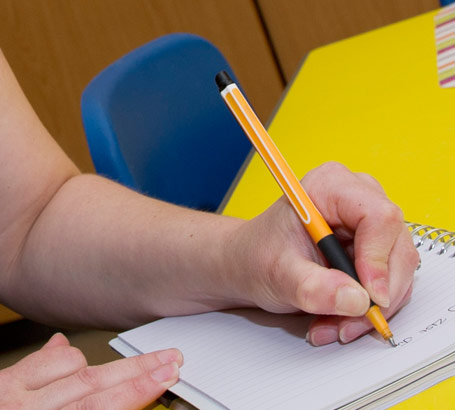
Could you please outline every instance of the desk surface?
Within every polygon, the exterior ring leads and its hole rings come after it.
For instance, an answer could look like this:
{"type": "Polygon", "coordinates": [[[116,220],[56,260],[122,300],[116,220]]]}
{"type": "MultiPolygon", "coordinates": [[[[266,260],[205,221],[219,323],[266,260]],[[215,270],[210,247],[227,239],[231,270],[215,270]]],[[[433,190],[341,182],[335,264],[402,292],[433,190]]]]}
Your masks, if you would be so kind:
{"type": "MultiPolygon", "coordinates": [[[[453,113],[455,98],[455,88],[444,89],[439,86],[437,74],[433,12],[317,49],[308,55],[287,93],[269,128],[270,134],[298,177],[324,162],[334,160],[347,165],[351,170],[370,173],[380,181],[390,198],[401,207],[407,220],[455,230],[455,214],[448,212],[455,197],[455,191],[451,188],[453,179],[451,166],[455,163],[455,124],[453,113]]],[[[281,193],[258,156],[255,154],[225,208],[225,214],[250,218],[267,208],[281,193]]]]}
{"type": "MultiPolygon", "coordinates": [[[[455,163],[455,123],[453,111],[455,100],[455,89],[443,89],[439,87],[437,73],[434,24],[435,11],[317,49],[308,55],[286,93],[269,127],[270,134],[299,178],[313,168],[329,160],[341,161],[352,170],[370,173],[380,181],[391,199],[401,206],[407,220],[455,230],[455,216],[449,212],[455,194],[451,188],[453,179],[451,166],[455,163]]],[[[234,190],[224,210],[224,214],[245,218],[251,218],[263,211],[280,196],[281,192],[258,155],[254,154],[234,190]]],[[[414,408],[445,409],[453,408],[455,400],[455,379],[452,378],[395,407],[401,410],[414,408]]]]}

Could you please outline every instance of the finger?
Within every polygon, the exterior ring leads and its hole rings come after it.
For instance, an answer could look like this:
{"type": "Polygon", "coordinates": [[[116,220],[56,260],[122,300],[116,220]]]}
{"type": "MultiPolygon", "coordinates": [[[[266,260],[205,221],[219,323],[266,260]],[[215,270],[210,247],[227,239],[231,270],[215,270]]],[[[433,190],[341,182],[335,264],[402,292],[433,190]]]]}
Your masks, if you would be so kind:
{"type": "Polygon", "coordinates": [[[169,349],[119,360],[102,365],[84,367],[77,372],[65,378],[58,380],[53,383],[46,386],[40,390],[40,394],[43,400],[51,401],[54,407],[60,408],[69,403],[80,400],[84,397],[110,388],[146,373],[150,373],[164,365],[171,363],[176,363],[180,367],[183,362],[182,354],[176,349],[169,349]]]}
{"type": "Polygon", "coordinates": [[[309,313],[357,316],[364,314],[367,310],[369,305],[369,297],[365,290],[355,281],[343,272],[333,269],[328,269],[301,257],[297,251],[288,250],[282,254],[279,265],[275,270],[274,275],[271,279],[271,293],[278,293],[275,297],[285,305],[291,304],[295,307],[309,313]]]}
{"type": "MultiPolygon", "coordinates": [[[[354,257],[356,270],[360,281],[367,291],[374,302],[383,307],[388,307],[390,304],[389,262],[390,254],[398,238],[405,227],[401,210],[384,197],[382,198],[376,198],[374,208],[369,202],[363,205],[363,211],[345,218],[345,224],[355,231],[354,244],[354,257]]],[[[340,208],[340,212],[348,213],[347,209],[343,212],[340,208]]],[[[402,255],[403,259],[408,255],[402,255]]]]}
{"type": "Polygon", "coordinates": [[[360,279],[374,301],[382,306],[388,306],[390,302],[389,293],[388,258],[392,248],[403,226],[403,216],[401,210],[388,199],[382,189],[378,189],[377,183],[363,175],[356,175],[340,164],[330,163],[319,168],[303,181],[320,210],[341,240],[354,239],[355,266],[360,279]],[[320,184],[320,180],[324,180],[324,184],[320,184]]]}
{"type": "MultiPolygon", "coordinates": [[[[418,255],[413,244],[409,242],[409,232],[405,226],[402,232],[399,236],[391,253],[389,262],[391,303],[389,308],[383,310],[386,317],[390,317],[408,301],[411,294],[414,275],[418,262],[418,255]]],[[[345,342],[349,342],[370,331],[372,327],[371,323],[365,318],[358,318],[354,319],[339,317],[330,316],[316,318],[311,325],[306,339],[312,344],[316,346],[331,343],[339,339],[345,342]],[[339,329],[340,336],[338,336],[338,327],[339,329]]]]}
{"type": "MultiPolygon", "coordinates": [[[[390,303],[388,309],[382,309],[387,318],[391,316],[409,300],[412,290],[412,285],[415,271],[419,262],[419,255],[413,243],[407,227],[403,224],[400,232],[390,253],[388,262],[390,303]]],[[[347,342],[353,340],[371,329],[371,325],[366,318],[354,320],[344,319],[339,322],[340,334],[340,340],[347,342]]]]}
{"type": "MultiPolygon", "coordinates": [[[[309,328],[306,338],[308,342],[315,346],[320,346],[332,343],[341,340],[344,344],[356,339],[362,335],[367,333],[372,330],[372,324],[365,318],[350,318],[338,316],[319,316],[314,319],[309,328]]],[[[385,317],[389,318],[408,302],[412,292],[412,283],[401,300],[397,302],[393,308],[383,310],[385,317]]]]}
{"type": "Polygon", "coordinates": [[[83,408],[98,410],[102,410],[106,409],[115,410],[141,409],[158,398],[170,387],[178,381],[178,364],[174,362],[160,366],[153,371],[147,372],[138,376],[133,379],[127,380],[113,387],[85,397],[64,407],[65,410],[77,410],[83,408]]]}
{"type": "MultiPolygon", "coordinates": [[[[363,283],[374,301],[379,305],[386,308],[394,308],[408,290],[413,280],[413,276],[419,260],[419,257],[406,226],[403,222],[401,228],[387,257],[387,268],[380,268],[371,264],[372,259],[375,257],[370,254],[369,256],[357,256],[361,251],[356,254],[356,267],[358,268],[359,276],[363,277],[363,283]],[[384,269],[388,272],[386,273],[380,273],[384,269]],[[383,296],[387,294],[387,301],[383,296]],[[382,299],[379,295],[383,293],[382,299]]],[[[383,249],[387,249],[385,243],[383,249]]],[[[381,243],[378,238],[377,242],[381,243]]]]}
{"type": "Polygon", "coordinates": [[[369,174],[360,172],[358,172],[354,174],[356,177],[360,179],[374,189],[375,189],[382,194],[386,194],[382,186],[376,178],[369,174]]]}
{"type": "Polygon", "coordinates": [[[393,312],[397,305],[404,297],[411,287],[414,279],[414,275],[419,262],[419,255],[414,245],[408,229],[405,225],[395,244],[392,250],[389,258],[390,286],[391,308],[393,312]]]}
{"type": "MultiPolygon", "coordinates": [[[[390,305],[389,270],[389,260],[392,250],[405,227],[401,210],[390,202],[386,201],[378,205],[378,209],[362,219],[358,225],[354,242],[355,264],[359,278],[374,302],[383,307],[387,307],[390,305]]],[[[407,254],[400,256],[406,260],[407,254]]]]}
{"type": "Polygon", "coordinates": [[[69,345],[67,339],[63,335],[59,335],[52,338],[39,350],[29,355],[14,365],[12,369],[16,377],[24,386],[28,390],[37,390],[57,380],[73,374],[82,368],[87,366],[87,362],[85,357],[80,350],[69,345]]]}
{"type": "MultiPolygon", "coordinates": [[[[344,318],[339,321],[339,340],[344,343],[348,343],[369,332],[372,328],[372,324],[368,321],[366,317],[360,317],[358,318],[344,318]]],[[[412,292],[412,286],[410,286],[404,296],[393,309],[382,309],[384,316],[388,319],[409,301],[410,296],[412,292]]]]}
{"type": "Polygon", "coordinates": [[[69,346],[70,344],[68,339],[61,333],[55,333],[49,340],[45,345],[43,345],[41,349],[45,349],[60,346],[69,346]]]}
{"type": "Polygon", "coordinates": [[[338,324],[340,320],[340,316],[317,316],[310,325],[306,338],[307,341],[314,346],[320,346],[332,343],[338,341],[339,337],[338,324]]]}

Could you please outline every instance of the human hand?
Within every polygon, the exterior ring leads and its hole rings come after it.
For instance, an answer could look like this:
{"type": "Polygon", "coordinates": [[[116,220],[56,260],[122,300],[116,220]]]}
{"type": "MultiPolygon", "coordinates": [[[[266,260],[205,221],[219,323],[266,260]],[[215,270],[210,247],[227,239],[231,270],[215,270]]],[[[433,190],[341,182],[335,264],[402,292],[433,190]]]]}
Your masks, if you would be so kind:
{"type": "Polygon", "coordinates": [[[352,173],[343,165],[331,162],[314,169],[303,178],[302,184],[336,235],[353,259],[362,286],[347,275],[337,270],[327,268],[325,260],[314,244],[286,198],[282,197],[264,213],[240,227],[237,233],[237,240],[232,241],[237,255],[236,262],[240,276],[236,279],[248,298],[257,305],[269,311],[284,313],[302,311],[318,315],[311,325],[307,338],[313,345],[320,345],[336,341],[349,342],[372,328],[370,322],[363,316],[369,307],[369,297],[381,307],[386,317],[392,316],[410,296],[413,277],[419,258],[403,219],[402,211],[389,200],[378,182],[368,175],[352,173]]]}
{"type": "Polygon", "coordinates": [[[81,351],[70,345],[66,337],[57,333],[38,351],[27,356],[14,365],[0,371],[0,409],[77,409],[81,408],[100,409],[141,409],[156,399],[178,380],[178,367],[182,365],[183,359],[181,353],[175,349],[170,349],[120,360],[98,366],[87,366],[86,360],[81,351]]]}

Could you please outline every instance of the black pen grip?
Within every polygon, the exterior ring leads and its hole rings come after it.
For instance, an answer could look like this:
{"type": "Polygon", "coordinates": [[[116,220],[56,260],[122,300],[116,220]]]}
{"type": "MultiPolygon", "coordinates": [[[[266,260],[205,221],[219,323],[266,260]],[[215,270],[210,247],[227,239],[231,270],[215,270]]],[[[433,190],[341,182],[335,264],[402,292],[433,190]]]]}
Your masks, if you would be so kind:
{"type": "Polygon", "coordinates": [[[352,261],[339,241],[334,234],[330,234],[321,239],[317,244],[319,248],[329,263],[330,267],[340,270],[348,274],[352,278],[358,282],[359,282],[359,279],[352,261]]]}

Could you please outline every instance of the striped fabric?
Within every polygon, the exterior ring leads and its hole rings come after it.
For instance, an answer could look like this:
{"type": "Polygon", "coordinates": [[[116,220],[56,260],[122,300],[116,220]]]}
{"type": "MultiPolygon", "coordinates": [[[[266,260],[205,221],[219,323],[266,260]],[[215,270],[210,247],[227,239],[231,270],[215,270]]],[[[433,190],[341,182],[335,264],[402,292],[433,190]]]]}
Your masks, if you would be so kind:
{"type": "Polygon", "coordinates": [[[446,88],[455,87],[455,3],[442,9],[435,17],[435,25],[436,45],[437,57],[438,77],[440,86],[446,88]]]}

